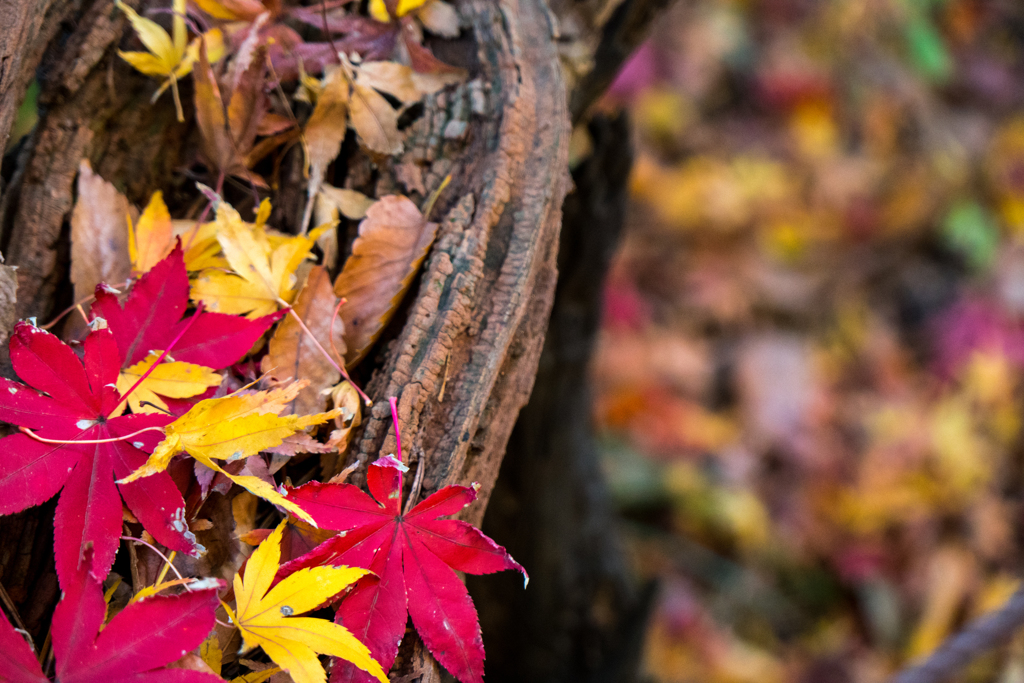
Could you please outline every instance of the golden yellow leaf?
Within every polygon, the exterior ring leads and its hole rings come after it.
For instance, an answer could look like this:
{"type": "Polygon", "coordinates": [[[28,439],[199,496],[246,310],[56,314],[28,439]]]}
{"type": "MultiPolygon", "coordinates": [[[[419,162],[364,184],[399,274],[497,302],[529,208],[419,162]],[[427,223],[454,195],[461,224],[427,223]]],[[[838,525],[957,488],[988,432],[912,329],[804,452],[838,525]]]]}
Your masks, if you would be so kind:
{"type": "Polygon", "coordinates": [[[223,661],[223,651],[219,643],[219,639],[216,633],[212,633],[208,638],[201,643],[199,653],[201,658],[211,669],[215,674],[220,675],[223,661]]]}
{"type": "Polygon", "coordinates": [[[233,21],[252,21],[260,14],[268,10],[259,0],[194,0],[197,6],[214,18],[233,21]]]}
{"type": "Polygon", "coordinates": [[[281,540],[286,522],[282,522],[275,530],[251,555],[242,574],[234,577],[235,610],[224,604],[232,622],[238,626],[243,638],[243,649],[259,647],[297,683],[324,683],[326,674],[317,657],[317,653],[341,657],[385,683],[388,679],[378,663],[371,656],[369,650],[341,625],[322,619],[296,616],[316,608],[368,573],[365,569],[345,567],[316,567],[299,570],[271,588],[272,582],[279,569],[281,540]]]}
{"type": "MultiPolygon", "coordinates": [[[[391,21],[386,5],[384,0],[371,0],[369,8],[371,16],[375,19],[386,23],[391,21]]],[[[396,11],[396,17],[402,17],[426,4],[430,0],[399,0],[396,11]]]]}
{"type": "Polygon", "coordinates": [[[210,268],[217,268],[228,269],[229,265],[221,252],[220,246],[216,238],[219,227],[217,221],[208,222],[197,225],[194,220],[171,220],[174,227],[174,235],[181,238],[184,251],[184,257],[186,268],[189,272],[195,272],[210,268]]]}
{"type": "Polygon", "coordinates": [[[157,191],[152,196],[149,203],[134,226],[129,223],[128,245],[130,258],[134,273],[139,274],[147,272],[162,259],[169,254],[174,244],[174,235],[173,224],[161,192],[157,191]]]}
{"type": "Polygon", "coordinates": [[[204,270],[192,284],[192,300],[201,301],[212,311],[231,314],[245,314],[250,320],[271,313],[290,303],[295,297],[295,270],[307,258],[318,237],[334,225],[322,226],[304,236],[269,236],[262,228],[245,223],[234,209],[222,202],[217,210],[217,240],[232,272],[214,269],[204,270]]]}
{"type": "MultiPolygon", "coordinates": [[[[157,413],[167,411],[168,407],[161,397],[180,398],[188,398],[202,393],[210,387],[220,386],[222,376],[207,367],[178,361],[160,363],[139,386],[134,389],[128,399],[128,403],[134,413],[157,413]]],[[[118,391],[124,394],[149,370],[163,351],[151,350],[144,360],[122,371],[117,380],[118,391]]]]}
{"type": "Polygon", "coordinates": [[[130,52],[118,51],[119,56],[143,74],[151,76],[163,76],[167,78],[156,92],[153,99],[157,97],[168,87],[172,87],[179,121],[184,120],[177,88],[177,80],[189,74],[199,55],[199,42],[206,39],[209,59],[212,63],[220,60],[224,52],[223,38],[219,29],[214,29],[188,43],[185,21],[186,0],[173,0],[172,11],[172,31],[170,36],[162,26],[150,19],[140,16],[136,11],[119,0],[115,0],[116,6],[124,12],[148,52],[130,52]]]}
{"type": "Polygon", "coordinates": [[[401,195],[387,195],[371,206],[359,227],[359,235],[353,243],[352,252],[335,283],[335,295],[348,300],[339,310],[345,325],[346,363],[352,366],[365,355],[390,318],[419,268],[436,234],[437,223],[428,222],[411,200],[401,195]]]}
{"type": "Polygon", "coordinates": [[[156,595],[168,588],[194,583],[197,579],[190,577],[185,578],[175,579],[161,582],[141,588],[130,600],[129,603],[135,603],[156,595]]]}
{"type": "Polygon", "coordinates": [[[935,551],[928,561],[923,611],[908,644],[906,655],[909,660],[929,654],[946,638],[955,622],[956,614],[975,582],[978,569],[977,562],[967,550],[957,546],[944,546],[935,551]]]}
{"type": "Polygon", "coordinates": [[[283,670],[280,667],[274,666],[260,671],[253,671],[247,674],[238,676],[232,679],[231,683],[262,683],[283,670]]]}
{"type": "Polygon", "coordinates": [[[196,460],[227,477],[252,493],[282,507],[310,523],[316,524],[306,512],[286,498],[270,484],[254,476],[232,474],[222,469],[215,460],[232,461],[252,456],[264,450],[281,444],[285,438],[307,427],[325,422],[341,414],[341,410],[301,416],[291,415],[282,417],[278,415],[307,384],[306,379],[281,388],[200,401],[185,414],[164,428],[165,436],[145,464],[119,483],[127,483],[165,470],[175,454],[183,450],[196,460]]]}

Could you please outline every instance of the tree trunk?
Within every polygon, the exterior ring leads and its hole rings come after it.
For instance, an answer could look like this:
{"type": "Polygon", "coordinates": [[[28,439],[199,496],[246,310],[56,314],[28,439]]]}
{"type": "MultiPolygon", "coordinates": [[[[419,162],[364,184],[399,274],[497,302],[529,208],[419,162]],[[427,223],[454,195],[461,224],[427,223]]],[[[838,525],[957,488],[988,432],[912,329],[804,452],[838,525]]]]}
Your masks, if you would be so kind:
{"type": "MultiPolygon", "coordinates": [[[[444,56],[470,69],[470,81],[429,99],[409,129],[405,154],[376,169],[364,158],[348,167],[375,195],[398,191],[421,200],[452,175],[433,215],[442,225],[411,302],[364,365],[368,392],[376,402],[350,455],[364,464],[395,446],[386,397],[396,396],[411,467],[422,470],[421,497],[449,484],[479,482],[479,500],[462,517],[477,524],[482,521],[516,417],[531,393],[554,296],[563,199],[570,186],[567,165],[570,127],[609,80],[664,0],[560,0],[549,6],[542,0],[463,0],[458,6],[473,28],[468,39],[446,46],[444,56]],[[575,88],[568,89],[558,53],[577,44],[596,59],[591,69],[568,65],[575,88]],[[423,182],[399,181],[398,168],[415,168],[423,182]]],[[[6,184],[0,187],[0,247],[8,264],[18,266],[17,316],[47,320],[71,303],[69,225],[77,169],[82,158],[138,206],[161,188],[172,206],[187,207],[194,182],[181,171],[193,165],[199,141],[193,120],[179,123],[167,98],[151,105],[154,83],[116,57],[125,37],[125,18],[111,0],[0,0],[0,141],[6,141],[18,107],[33,74],[40,80],[40,120],[3,170],[6,184]]],[[[0,582],[35,636],[40,638],[59,594],[52,567],[52,506],[42,506],[5,519],[0,526],[0,582]]],[[[273,199],[275,228],[294,229],[300,221],[305,185],[298,153],[286,161],[273,199]]],[[[415,638],[406,638],[399,673],[424,681],[439,680],[439,670],[415,638]]],[[[125,0],[134,8],[162,5],[148,0],[125,0]]],[[[586,414],[578,395],[574,414],[586,414]]],[[[190,87],[183,83],[183,99],[190,100],[190,87]]]]}

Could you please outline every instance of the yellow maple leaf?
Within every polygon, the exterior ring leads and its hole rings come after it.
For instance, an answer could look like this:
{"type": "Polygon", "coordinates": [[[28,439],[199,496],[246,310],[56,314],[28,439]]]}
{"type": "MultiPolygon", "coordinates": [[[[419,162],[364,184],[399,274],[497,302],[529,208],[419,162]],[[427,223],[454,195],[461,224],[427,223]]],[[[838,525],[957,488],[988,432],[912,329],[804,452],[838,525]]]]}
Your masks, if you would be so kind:
{"type": "Polygon", "coordinates": [[[271,11],[259,0],[195,0],[196,5],[215,19],[251,22],[257,18],[261,13],[271,11]]]}
{"type": "MultiPolygon", "coordinates": [[[[202,393],[209,388],[221,385],[222,376],[211,369],[203,366],[177,361],[160,363],[139,386],[134,389],[127,401],[134,413],[155,413],[168,411],[168,407],[161,397],[180,398],[188,398],[202,393]]],[[[151,350],[145,359],[122,371],[119,375],[117,382],[118,391],[123,395],[149,370],[159,357],[162,351],[151,350]]]]}
{"type": "Polygon", "coordinates": [[[295,236],[270,235],[258,224],[254,226],[244,222],[233,208],[222,202],[217,211],[217,240],[232,272],[215,269],[204,270],[193,283],[191,295],[194,301],[202,301],[209,310],[223,313],[244,315],[253,319],[269,314],[291,303],[297,294],[295,270],[307,258],[318,237],[327,230],[333,228],[333,224],[322,226],[305,235],[295,236]]]}
{"type": "Polygon", "coordinates": [[[170,36],[164,28],[154,21],[139,15],[136,11],[119,0],[115,0],[116,6],[124,12],[148,52],[118,51],[119,56],[143,74],[151,76],[162,76],[166,79],[153,96],[154,101],[169,87],[171,87],[179,121],[185,121],[176,82],[190,73],[199,56],[200,41],[206,40],[208,58],[212,64],[220,60],[224,53],[223,35],[219,29],[211,29],[188,44],[185,21],[186,0],[173,0],[172,13],[172,30],[170,36]]]}
{"type": "MultiPolygon", "coordinates": [[[[452,5],[442,0],[398,0],[394,18],[400,18],[412,14],[429,31],[437,35],[449,38],[457,37],[460,32],[458,13],[452,5]]],[[[374,19],[383,23],[389,23],[394,20],[389,14],[385,0],[371,0],[369,7],[370,14],[374,19]]]]}
{"type": "Polygon", "coordinates": [[[134,274],[140,274],[147,272],[161,260],[170,253],[174,242],[174,226],[161,192],[157,191],[152,196],[150,201],[133,227],[129,216],[128,225],[129,230],[128,241],[129,254],[134,274]]]}
{"type": "MultiPolygon", "coordinates": [[[[220,219],[204,223],[198,223],[193,220],[171,219],[161,191],[156,191],[134,227],[129,219],[129,254],[135,275],[145,273],[172,251],[178,238],[182,241],[186,268],[190,273],[210,268],[229,269],[229,265],[222,253],[216,237],[223,224],[220,219]]],[[[255,227],[262,227],[268,217],[271,209],[269,200],[264,199],[257,215],[255,227]]],[[[270,235],[271,245],[275,243],[275,236],[270,235]]]]}
{"type": "Polygon", "coordinates": [[[216,238],[219,227],[216,221],[199,224],[197,228],[195,220],[175,221],[175,234],[181,238],[184,251],[184,257],[186,268],[189,272],[195,272],[210,268],[217,268],[228,269],[229,265],[223,256],[216,238]]]}
{"type": "Polygon", "coordinates": [[[221,468],[215,461],[233,461],[255,455],[261,451],[281,444],[285,438],[305,428],[331,420],[342,413],[339,409],[317,414],[301,416],[279,414],[309,382],[301,380],[283,387],[249,394],[240,394],[200,401],[185,414],[164,428],[165,438],[157,446],[146,463],[118,483],[127,483],[165,470],[176,453],[184,451],[196,460],[227,477],[242,487],[314,525],[315,521],[301,508],[286,498],[271,484],[254,476],[232,474],[221,468]]]}
{"type": "Polygon", "coordinates": [[[384,683],[388,680],[380,665],[372,658],[367,647],[353,636],[345,627],[324,619],[296,616],[315,609],[369,572],[361,568],[327,566],[301,569],[270,588],[280,566],[280,544],[286,522],[282,522],[274,531],[251,555],[244,570],[244,576],[236,574],[234,578],[235,610],[223,604],[232,622],[238,626],[243,638],[243,649],[259,647],[297,683],[325,683],[326,674],[317,657],[318,653],[345,659],[384,683]]]}
{"type": "MultiPolygon", "coordinates": [[[[369,11],[371,16],[378,21],[385,23],[389,23],[391,19],[384,0],[371,0],[369,7],[369,11]]],[[[425,5],[430,0],[398,0],[395,16],[399,18],[425,5]]]]}

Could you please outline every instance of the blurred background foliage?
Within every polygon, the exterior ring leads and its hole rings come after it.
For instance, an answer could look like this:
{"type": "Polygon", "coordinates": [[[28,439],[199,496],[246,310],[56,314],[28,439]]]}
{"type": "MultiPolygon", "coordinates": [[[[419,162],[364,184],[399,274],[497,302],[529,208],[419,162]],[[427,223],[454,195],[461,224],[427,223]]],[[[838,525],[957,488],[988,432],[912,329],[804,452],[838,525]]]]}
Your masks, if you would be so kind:
{"type": "MultiPolygon", "coordinates": [[[[1005,0],[683,0],[628,64],[600,106],[630,111],[637,150],[627,231],[610,276],[594,378],[603,456],[638,573],[662,580],[658,602],[647,636],[643,668],[650,681],[872,683],[930,651],[965,622],[1000,605],[1018,586],[1023,560],[1024,433],[1024,2],[1005,0]]],[[[976,663],[956,680],[1024,682],[1024,636],[976,663]]],[[[581,127],[572,140],[575,159],[587,156],[588,141],[581,127]]]]}

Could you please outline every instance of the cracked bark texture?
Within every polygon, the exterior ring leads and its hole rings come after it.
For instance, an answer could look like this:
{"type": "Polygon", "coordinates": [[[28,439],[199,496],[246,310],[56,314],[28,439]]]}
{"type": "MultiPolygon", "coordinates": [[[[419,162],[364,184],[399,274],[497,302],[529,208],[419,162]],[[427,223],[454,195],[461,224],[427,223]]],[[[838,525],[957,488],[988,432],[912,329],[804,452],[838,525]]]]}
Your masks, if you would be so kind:
{"type": "MultiPolygon", "coordinates": [[[[578,120],[600,87],[586,84],[607,80],[641,34],[642,20],[624,37],[608,22],[647,16],[665,0],[535,0],[463,0],[456,3],[472,28],[442,56],[460,55],[471,81],[428,99],[408,133],[406,153],[378,169],[365,159],[348,162],[348,172],[355,185],[376,193],[401,192],[421,201],[450,173],[452,180],[431,216],[442,225],[415,291],[360,370],[375,404],[348,459],[366,463],[395,446],[385,397],[397,396],[408,465],[423,470],[421,497],[447,484],[480,482],[480,498],[462,518],[481,523],[517,416],[531,394],[555,291],[563,199],[571,186],[567,169],[571,121],[578,120]],[[572,87],[583,84],[588,92],[570,100],[572,87]]],[[[9,264],[18,266],[18,316],[47,320],[69,304],[69,222],[79,161],[88,159],[96,173],[113,183],[136,205],[144,204],[152,191],[162,188],[167,196],[194,194],[191,179],[181,172],[193,164],[198,143],[194,121],[177,122],[169,97],[150,105],[154,84],[116,57],[116,48],[129,45],[123,15],[110,0],[0,0],[0,139],[5,141],[26,87],[34,74],[40,83],[40,122],[8,159],[7,186],[0,188],[0,247],[9,264]]],[[[0,579],[38,639],[58,596],[52,573],[52,510],[44,505],[4,519],[0,527],[0,579]]],[[[275,220],[285,229],[298,223],[305,183],[297,153],[285,161],[275,201],[275,220]]],[[[416,638],[406,638],[394,676],[409,681],[440,681],[441,672],[416,638]]],[[[139,10],[162,5],[157,0],[125,0],[139,10]]]]}
{"type": "Polygon", "coordinates": [[[469,577],[469,587],[478,601],[485,642],[488,646],[488,682],[497,683],[518,681],[598,683],[625,683],[636,678],[647,612],[654,591],[637,587],[627,569],[615,529],[615,517],[601,473],[593,435],[588,372],[601,314],[601,285],[623,228],[631,153],[627,120],[625,115],[615,118],[596,117],[589,125],[594,150],[588,159],[572,172],[576,190],[565,201],[559,260],[558,286],[534,390],[513,431],[483,529],[532,571],[530,589],[524,592],[514,576],[469,577]]]}

